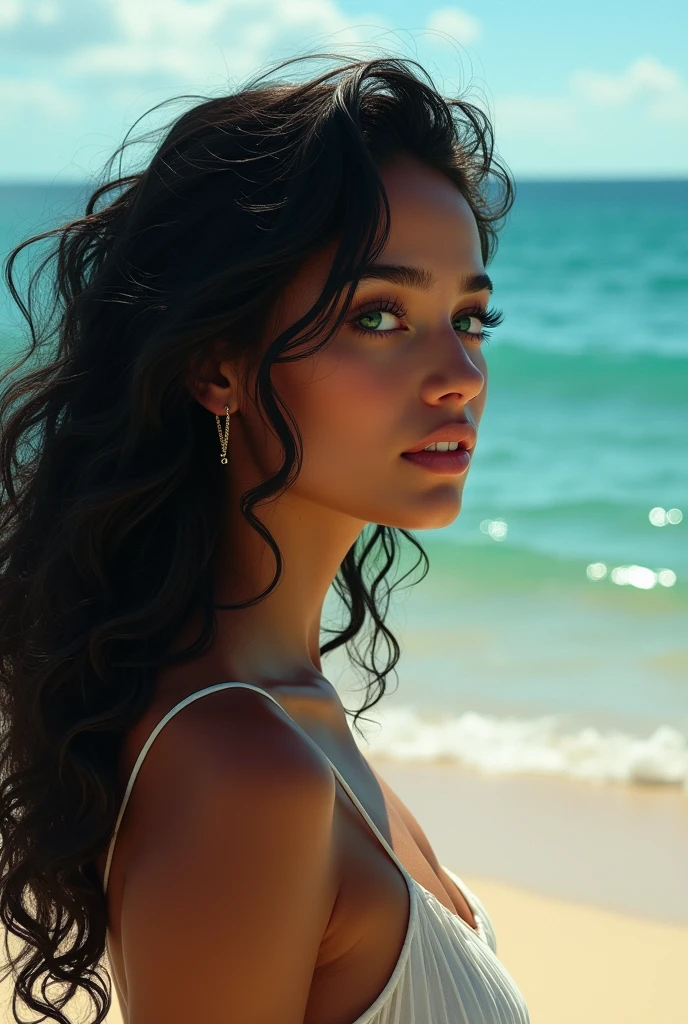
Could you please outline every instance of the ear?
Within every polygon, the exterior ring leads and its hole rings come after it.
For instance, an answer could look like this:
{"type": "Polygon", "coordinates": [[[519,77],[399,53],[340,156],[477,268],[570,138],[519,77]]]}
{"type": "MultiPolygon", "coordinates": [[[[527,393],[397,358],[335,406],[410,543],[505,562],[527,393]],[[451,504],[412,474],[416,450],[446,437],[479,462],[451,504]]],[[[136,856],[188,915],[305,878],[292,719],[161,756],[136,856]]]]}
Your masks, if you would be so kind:
{"type": "Polygon", "coordinates": [[[238,394],[239,377],[236,369],[231,360],[217,358],[209,356],[188,373],[186,380],[186,384],[193,397],[205,408],[212,413],[221,416],[225,416],[225,405],[231,415],[239,409],[238,394]]]}

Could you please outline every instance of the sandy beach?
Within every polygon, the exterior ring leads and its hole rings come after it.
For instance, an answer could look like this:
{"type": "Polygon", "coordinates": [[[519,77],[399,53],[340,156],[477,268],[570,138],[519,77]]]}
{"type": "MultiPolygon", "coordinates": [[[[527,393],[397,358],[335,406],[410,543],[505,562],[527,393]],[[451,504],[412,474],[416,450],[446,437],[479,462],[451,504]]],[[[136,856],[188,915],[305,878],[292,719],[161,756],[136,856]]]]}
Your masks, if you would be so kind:
{"type": "MultiPolygon", "coordinates": [[[[421,765],[375,760],[376,769],[386,778],[421,823],[441,861],[458,873],[483,901],[495,925],[499,956],[524,994],[534,1024],[688,1024],[685,970],[688,963],[688,797],[677,788],[665,786],[596,785],[560,778],[514,775],[488,777],[453,765],[421,765]]],[[[1,990],[2,1024],[12,1024],[7,981],[1,990]]],[[[113,1007],[107,1024],[121,1024],[121,1014],[113,1007]]],[[[74,1008],[73,1021],[87,1022],[80,1009],[74,1008]]]]}

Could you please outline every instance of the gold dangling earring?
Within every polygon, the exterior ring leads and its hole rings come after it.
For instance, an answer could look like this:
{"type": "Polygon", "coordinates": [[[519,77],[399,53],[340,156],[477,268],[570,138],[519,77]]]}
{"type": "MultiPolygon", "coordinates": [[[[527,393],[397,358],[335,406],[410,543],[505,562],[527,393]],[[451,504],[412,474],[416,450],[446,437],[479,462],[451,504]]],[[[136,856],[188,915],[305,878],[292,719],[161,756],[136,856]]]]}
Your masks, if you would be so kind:
{"type": "Polygon", "coordinates": [[[220,423],[220,418],[217,414],[215,415],[221,446],[221,456],[220,460],[223,465],[228,463],[226,455],[229,433],[229,428],[230,414],[227,406],[224,406],[226,415],[225,432],[223,437],[223,435],[220,423]]]}

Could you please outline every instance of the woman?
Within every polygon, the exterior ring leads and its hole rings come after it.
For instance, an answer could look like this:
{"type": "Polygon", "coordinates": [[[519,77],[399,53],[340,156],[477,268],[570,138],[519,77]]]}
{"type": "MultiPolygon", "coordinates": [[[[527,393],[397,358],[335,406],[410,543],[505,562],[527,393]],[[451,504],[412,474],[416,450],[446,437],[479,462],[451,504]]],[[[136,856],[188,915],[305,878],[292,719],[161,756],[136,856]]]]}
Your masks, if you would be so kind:
{"type": "Polygon", "coordinates": [[[493,157],[491,127],[483,112],[465,101],[443,99],[408,60],[390,58],[346,63],[300,84],[253,82],[242,92],[200,103],[173,123],[147,168],[96,189],[82,218],[37,238],[54,234],[61,313],[56,350],[44,365],[6,383],[3,401],[0,640],[3,657],[2,919],[25,943],[14,998],[62,1023],[64,999],[79,989],[91,996],[99,1023],[110,1005],[108,976],[98,972],[106,954],[126,1024],[269,1024],[510,1024],[529,1020],[521,995],[499,960],[487,911],[456,875],[440,865],[417,821],[357,748],[338,694],[323,673],[322,655],[345,643],[371,678],[364,711],[379,700],[400,653],[378,592],[397,555],[397,534],[422,549],[409,530],[443,527],[456,519],[486,397],[485,337],[502,317],[487,308],[492,285],[485,271],[514,192],[509,174],[493,157]],[[322,605],[333,583],[349,619],[328,643],[320,644],[322,605]],[[368,612],[374,627],[368,664],[354,645],[368,612]],[[376,667],[375,648],[382,637],[391,653],[384,668],[376,667]],[[29,454],[25,444],[37,424],[41,435],[29,454]],[[42,986],[63,982],[61,998],[42,986]]]}

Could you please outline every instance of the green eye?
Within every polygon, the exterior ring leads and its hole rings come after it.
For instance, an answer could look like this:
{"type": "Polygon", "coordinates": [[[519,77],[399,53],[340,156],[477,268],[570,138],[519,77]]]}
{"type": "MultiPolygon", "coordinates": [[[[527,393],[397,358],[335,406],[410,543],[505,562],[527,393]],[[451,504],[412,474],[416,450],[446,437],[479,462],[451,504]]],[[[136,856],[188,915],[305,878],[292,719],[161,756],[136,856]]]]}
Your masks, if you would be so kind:
{"type": "Polygon", "coordinates": [[[478,320],[478,317],[466,315],[453,322],[458,325],[456,329],[464,333],[467,333],[479,335],[481,331],[475,332],[470,330],[471,319],[478,320]]]}
{"type": "Polygon", "coordinates": [[[372,329],[378,326],[380,321],[381,313],[380,311],[374,311],[362,315],[358,318],[360,322],[367,321],[372,321],[371,323],[363,324],[364,327],[372,329]]]}

